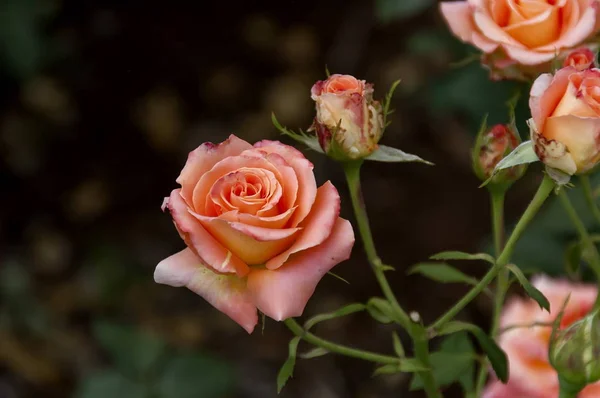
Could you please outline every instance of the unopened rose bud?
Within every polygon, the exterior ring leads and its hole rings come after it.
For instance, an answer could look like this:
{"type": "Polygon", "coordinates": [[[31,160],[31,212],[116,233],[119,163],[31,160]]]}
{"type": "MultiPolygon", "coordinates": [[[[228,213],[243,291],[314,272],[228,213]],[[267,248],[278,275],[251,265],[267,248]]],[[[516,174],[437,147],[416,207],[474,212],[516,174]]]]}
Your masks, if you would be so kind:
{"type": "MultiPolygon", "coordinates": [[[[492,174],[496,166],[500,161],[520,144],[520,138],[514,129],[510,125],[498,124],[488,129],[483,129],[477,139],[475,147],[473,151],[473,167],[476,174],[482,181],[487,180],[492,174]]],[[[490,182],[491,186],[501,184],[511,183],[519,179],[524,173],[526,166],[520,165],[498,172],[490,182]]]]}
{"type": "Polygon", "coordinates": [[[557,371],[562,384],[570,385],[575,389],[584,387],[588,384],[593,383],[600,380],[600,361],[597,360],[600,356],[600,321],[596,312],[574,323],[565,329],[553,332],[553,338],[550,343],[549,358],[552,365],[557,371]]]}
{"type": "Polygon", "coordinates": [[[600,69],[593,68],[579,71],[572,66],[568,66],[557,71],[554,75],[546,74],[539,76],[532,86],[529,101],[532,117],[529,122],[531,133],[531,137],[538,158],[547,165],[570,175],[584,173],[595,167],[600,161],[600,69]]]}
{"type": "Polygon", "coordinates": [[[582,47],[569,52],[563,63],[563,67],[567,67],[569,66],[573,67],[579,71],[582,71],[594,67],[596,62],[596,56],[592,50],[587,47],[582,47]]]}
{"type": "Polygon", "coordinates": [[[324,81],[319,81],[312,87],[311,97],[316,103],[316,116],[310,130],[316,132],[322,149],[330,156],[339,160],[358,159],[366,157],[378,148],[377,144],[383,133],[384,124],[383,111],[380,102],[373,100],[373,85],[349,75],[334,74],[324,81]]]}

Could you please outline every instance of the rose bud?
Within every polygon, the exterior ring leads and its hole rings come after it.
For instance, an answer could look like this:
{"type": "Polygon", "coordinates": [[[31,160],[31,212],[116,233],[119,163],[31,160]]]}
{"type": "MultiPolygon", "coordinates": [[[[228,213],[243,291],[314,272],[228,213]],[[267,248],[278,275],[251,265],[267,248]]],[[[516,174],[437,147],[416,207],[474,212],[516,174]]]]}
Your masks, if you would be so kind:
{"type": "Polygon", "coordinates": [[[592,50],[587,47],[582,47],[568,53],[563,63],[563,67],[567,67],[569,66],[573,67],[579,71],[582,71],[596,66],[596,55],[592,50]]]}
{"type": "MultiPolygon", "coordinates": [[[[473,167],[476,174],[482,181],[487,180],[492,174],[496,166],[500,161],[520,144],[521,140],[514,128],[509,125],[498,124],[489,129],[482,129],[477,139],[473,152],[473,167]]],[[[523,176],[527,165],[520,165],[498,172],[490,182],[490,186],[501,184],[510,184],[523,176]]]]}
{"type": "Polygon", "coordinates": [[[531,138],[534,144],[535,151],[540,160],[549,166],[570,175],[584,173],[596,166],[600,160],[600,70],[595,68],[580,71],[570,66],[560,69],[554,74],[544,74],[538,77],[531,88],[529,104],[532,116],[529,122],[531,133],[531,138]]]}
{"type": "Polygon", "coordinates": [[[383,134],[384,124],[383,110],[380,102],[373,100],[373,85],[349,75],[333,74],[326,80],[315,83],[311,90],[311,97],[316,103],[316,115],[314,122],[309,131],[315,131],[318,137],[320,145],[326,154],[338,160],[360,159],[369,155],[378,148],[377,144],[383,134]]]}
{"type": "Polygon", "coordinates": [[[576,390],[580,390],[588,384],[596,382],[600,380],[600,361],[597,360],[600,356],[600,321],[597,314],[591,314],[564,329],[555,331],[552,339],[550,343],[549,354],[549,360],[558,373],[561,384],[572,387],[576,390]]]}
{"type": "Polygon", "coordinates": [[[216,308],[234,320],[250,333],[258,322],[257,309],[277,321],[301,315],[318,282],[333,267],[349,257],[354,241],[354,234],[350,222],[339,217],[340,197],[336,188],[329,181],[317,188],[312,165],[299,150],[276,141],[261,141],[253,145],[233,135],[220,144],[205,143],[191,153],[177,181],[182,187],[172,191],[163,204],[163,210],[168,209],[176,228],[187,247],[157,264],[154,276],[156,282],[177,287],[184,286],[201,296],[216,308]]]}

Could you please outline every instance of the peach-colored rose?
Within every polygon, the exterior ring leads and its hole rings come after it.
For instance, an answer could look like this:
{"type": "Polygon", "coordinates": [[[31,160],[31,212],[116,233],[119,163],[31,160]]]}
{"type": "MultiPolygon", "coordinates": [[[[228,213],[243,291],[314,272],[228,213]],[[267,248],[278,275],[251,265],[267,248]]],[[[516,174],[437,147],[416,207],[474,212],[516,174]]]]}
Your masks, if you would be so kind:
{"type": "Polygon", "coordinates": [[[154,274],[156,282],[178,287],[186,286],[238,323],[250,333],[257,323],[257,309],[277,321],[300,315],[320,279],[334,266],[349,257],[354,241],[354,234],[349,221],[339,218],[340,198],[335,187],[329,181],[317,189],[312,165],[298,150],[276,141],[260,141],[253,146],[231,134],[227,140],[220,144],[205,143],[190,153],[186,164],[177,180],[182,187],[173,191],[162,207],[169,210],[177,229],[188,248],[160,262],[154,274]]]}
{"type": "MultiPolygon", "coordinates": [[[[483,398],[557,398],[559,389],[557,373],[550,364],[548,358],[549,345],[552,328],[547,326],[511,328],[500,335],[498,343],[508,356],[510,373],[509,382],[505,385],[493,380],[483,394],[483,398]]],[[[560,327],[564,328],[587,315],[592,308],[597,294],[597,287],[592,285],[573,283],[563,280],[556,280],[545,277],[536,277],[532,283],[550,300],[551,313],[541,309],[533,299],[515,298],[509,300],[501,316],[501,329],[518,325],[530,325],[534,323],[549,323],[553,322],[563,306],[566,299],[570,295],[560,327]]],[[[579,394],[578,398],[600,398],[600,382],[588,386],[579,394]]]]}
{"type": "Polygon", "coordinates": [[[600,69],[595,68],[582,71],[578,71],[571,66],[558,70],[555,75],[543,74],[535,81],[531,89],[529,102],[532,118],[529,123],[531,130],[531,137],[537,154],[541,161],[570,175],[586,172],[595,166],[600,160],[600,69]]]}
{"type": "Polygon", "coordinates": [[[596,55],[594,53],[590,48],[586,47],[582,47],[574,50],[568,53],[563,63],[563,67],[567,67],[569,66],[573,67],[579,71],[582,71],[594,67],[596,55]]]}
{"type": "Polygon", "coordinates": [[[320,145],[327,154],[340,159],[359,159],[367,156],[377,149],[377,144],[383,133],[383,117],[381,104],[373,99],[373,86],[350,75],[333,74],[327,79],[314,84],[311,90],[311,97],[316,103],[316,116],[313,124],[309,130],[316,131],[320,145]]]}
{"type": "Polygon", "coordinates": [[[505,68],[510,66],[511,62],[523,65],[538,65],[551,61],[563,50],[573,48],[592,36],[598,29],[598,0],[467,0],[453,2],[447,1],[441,3],[441,11],[451,30],[458,38],[475,46],[487,54],[500,54],[494,62],[496,67],[505,68]]]}

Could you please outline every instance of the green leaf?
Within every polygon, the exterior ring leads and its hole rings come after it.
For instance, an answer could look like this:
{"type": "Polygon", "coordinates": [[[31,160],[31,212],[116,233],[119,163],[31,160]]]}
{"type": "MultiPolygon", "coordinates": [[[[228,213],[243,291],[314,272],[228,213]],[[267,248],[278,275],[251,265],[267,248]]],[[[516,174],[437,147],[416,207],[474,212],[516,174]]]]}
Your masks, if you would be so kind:
{"type": "Polygon", "coordinates": [[[353,313],[362,311],[366,309],[365,305],[361,303],[354,303],[345,306],[335,311],[327,313],[317,315],[309,319],[304,325],[304,329],[308,330],[318,323],[324,321],[345,316],[353,313]]]}
{"type": "Polygon", "coordinates": [[[421,158],[415,155],[409,154],[395,148],[383,145],[379,145],[378,149],[365,158],[367,160],[383,162],[419,162],[424,163],[430,165],[434,164],[421,158]]]}
{"type": "Polygon", "coordinates": [[[544,309],[550,313],[550,304],[548,300],[541,291],[534,287],[529,281],[520,269],[516,266],[511,264],[506,267],[513,273],[528,295],[538,303],[542,309],[544,309]]]}
{"type": "Polygon", "coordinates": [[[481,186],[487,185],[498,172],[505,169],[519,165],[535,162],[540,160],[535,153],[534,147],[532,141],[530,140],[523,142],[518,146],[509,154],[500,161],[496,166],[490,177],[481,186]]]}
{"type": "Polygon", "coordinates": [[[479,282],[474,278],[467,275],[455,268],[445,263],[419,263],[411,268],[408,273],[409,274],[419,273],[435,281],[443,283],[465,283],[475,285],[479,282]]]}
{"type": "Polygon", "coordinates": [[[289,344],[289,351],[288,358],[282,366],[278,374],[277,379],[277,390],[278,394],[280,393],[290,377],[292,377],[295,365],[297,348],[300,341],[300,337],[294,337],[289,344]]]}
{"type": "Polygon", "coordinates": [[[392,332],[393,345],[394,351],[398,357],[403,358],[405,357],[405,352],[401,341],[399,337],[396,332],[392,332]]]}
{"type": "MultiPolygon", "coordinates": [[[[431,354],[430,358],[432,370],[436,381],[439,386],[446,386],[459,381],[467,391],[473,389],[473,382],[476,356],[472,345],[466,333],[456,333],[444,339],[440,346],[440,350],[431,354]]],[[[423,384],[421,378],[416,374],[411,381],[410,390],[423,389],[423,384]]]]}
{"type": "Polygon", "coordinates": [[[321,153],[325,153],[319,144],[318,139],[315,135],[308,135],[302,132],[296,133],[288,129],[280,124],[277,119],[274,113],[272,113],[272,122],[277,129],[283,134],[305,145],[312,150],[321,153]]]}
{"type": "Polygon", "coordinates": [[[387,94],[386,95],[384,102],[383,110],[384,120],[384,126],[387,126],[387,116],[393,112],[394,111],[390,111],[390,107],[392,98],[395,91],[398,85],[400,84],[401,80],[396,80],[391,86],[387,94]]]}
{"type": "Polygon", "coordinates": [[[381,323],[387,324],[393,322],[395,317],[394,316],[391,306],[387,300],[380,298],[375,297],[370,299],[367,303],[366,309],[372,317],[376,320],[381,323]]]}
{"type": "Polygon", "coordinates": [[[114,363],[119,370],[125,374],[134,378],[141,377],[145,375],[157,362],[165,351],[165,346],[164,342],[151,334],[139,331],[133,328],[105,321],[98,321],[93,324],[93,335],[100,344],[110,355],[114,363]]]}
{"type": "MultiPolygon", "coordinates": [[[[156,391],[161,398],[221,398],[225,396],[230,396],[234,392],[235,382],[235,377],[232,368],[225,362],[205,355],[191,354],[183,354],[174,357],[164,364],[164,371],[160,377],[157,384],[156,391]]],[[[127,395],[116,395],[115,397],[127,397],[127,395]]]]}
{"type": "Polygon", "coordinates": [[[375,4],[376,6],[376,15],[379,20],[385,23],[388,23],[396,19],[404,19],[409,18],[423,12],[434,4],[435,0],[377,0],[375,4]]]}
{"type": "Polygon", "coordinates": [[[84,379],[78,387],[74,395],[77,398],[119,398],[123,397],[132,398],[146,398],[148,395],[143,387],[127,379],[115,370],[107,370],[91,374],[84,379]]]}
{"type": "Polygon", "coordinates": [[[402,358],[398,364],[387,364],[379,367],[374,371],[373,376],[375,376],[387,374],[404,373],[419,372],[428,370],[428,368],[422,364],[419,360],[412,358],[402,358]]]}
{"type": "Polygon", "coordinates": [[[495,264],[495,259],[491,255],[484,253],[471,254],[463,252],[457,251],[446,251],[434,255],[429,258],[436,260],[481,260],[486,261],[492,264],[495,264]]]}
{"type": "Polygon", "coordinates": [[[317,347],[312,349],[305,353],[299,354],[298,356],[303,359],[310,359],[318,357],[323,356],[329,353],[329,351],[325,349],[320,347],[317,347]]]}

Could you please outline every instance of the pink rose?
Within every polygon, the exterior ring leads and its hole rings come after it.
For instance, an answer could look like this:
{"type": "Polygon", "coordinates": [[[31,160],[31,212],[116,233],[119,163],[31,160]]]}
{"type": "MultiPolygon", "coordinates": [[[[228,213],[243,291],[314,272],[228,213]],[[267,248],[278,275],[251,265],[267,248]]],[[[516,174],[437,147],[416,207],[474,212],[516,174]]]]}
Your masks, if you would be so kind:
{"type": "Polygon", "coordinates": [[[340,159],[359,159],[367,156],[377,149],[377,144],[383,133],[383,117],[381,104],[373,99],[373,86],[350,75],[333,74],[326,80],[315,83],[311,90],[311,97],[316,103],[316,116],[313,124],[309,130],[316,131],[320,144],[326,154],[340,159]]]}
{"type": "Polygon", "coordinates": [[[596,56],[592,50],[586,47],[582,47],[572,51],[568,54],[563,64],[563,67],[567,67],[569,66],[573,67],[579,71],[582,71],[594,67],[595,61],[596,56]]]}
{"type": "Polygon", "coordinates": [[[465,0],[467,1],[441,2],[441,11],[451,30],[458,38],[475,46],[486,54],[499,54],[498,59],[492,60],[496,67],[503,68],[510,67],[512,62],[523,65],[539,65],[553,60],[561,50],[575,47],[590,37],[597,31],[598,19],[598,0],[465,0]]]}
{"type": "MultiPolygon", "coordinates": [[[[483,398],[558,398],[558,378],[548,359],[549,342],[552,328],[547,326],[511,328],[500,335],[498,343],[508,356],[510,372],[509,384],[504,385],[496,381],[491,382],[484,393],[483,398]]],[[[561,280],[554,280],[547,277],[538,277],[532,282],[549,300],[551,307],[551,313],[541,309],[533,299],[514,298],[508,302],[501,316],[501,329],[511,326],[553,322],[563,306],[566,299],[570,295],[560,327],[564,328],[587,315],[592,308],[596,298],[597,290],[596,285],[579,284],[561,280]]],[[[578,398],[596,398],[600,396],[600,383],[595,383],[585,388],[578,398]]]]}
{"type": "Polygon", "coordinates": [[[251,334],[257,322],[257,309],[277,321],[300,315],[319,281],[336,264],[349,258],[354,241],[354,235],[350,222],[339,217],[340,197],[335,187],[329,181],[317,189],[312,165],[298,150],[276,141],[260,141],[253,146],[231,134],[227,140],[220,144],[205,143],[190,153],[186,164],[177,180],[182,187],[173,191],[162,207],[169,210],[178,231],[188,248],[160,262],[155,271],[155,281],[177,287],[186,286],[238,323],[251,334]]]}
{"type": "Polygon", "coordinates": [[[571,66],[558,70],[555,75],[547,74],[540,75],[531,88],[529,104],[532,116],[530,122],[531,136],[537,154],[541,161],[552,167],[571,175],[588,171],[600,161],[600,69],[595,68],[582,71],[578,71],[571,66]]]}
{"type": "MultiPolygon", "coordinates": [[[[477,139],[473,154],[474,170],[478,177],[482,180],[487,180],[492,174],[497,164],[507,155],[519,145],[520,141],[516,131],[509,125],[497,124],[488,129],[481,132],[477,139]]],[[[524,166],[517,166],[497,174],[494,178],[492,182],[503,183],[513,182],[521,177],[525,170],[524,166]]]]}

